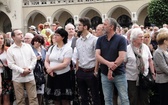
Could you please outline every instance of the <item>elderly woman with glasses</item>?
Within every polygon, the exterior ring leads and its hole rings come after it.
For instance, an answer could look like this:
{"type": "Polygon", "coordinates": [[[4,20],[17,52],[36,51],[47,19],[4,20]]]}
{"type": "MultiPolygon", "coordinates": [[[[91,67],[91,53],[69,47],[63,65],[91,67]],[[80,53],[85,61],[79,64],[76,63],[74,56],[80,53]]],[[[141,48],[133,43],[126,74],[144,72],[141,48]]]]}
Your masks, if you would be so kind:
{"type": "Polygon", "coordinates": [[[148,46],[143,43],[144,38],[144,34],[142,30],[139,28],[134,28],[136,29],[132,29],[130,38],[131,42],[131,44],[127,46],[127,53],[125,61],[126,73],[126,75],[128,83],[128,92],[130,103],[130,105],[149,105],[148,98],[148,89],[142,89],[139,85],[139,76],[138,76],[140,72],[143,72],[143,75],[147,75],[149,71],[149,67],[151,71],[154,75],[154,69],[153,65],[152,56],[148,46]]]}

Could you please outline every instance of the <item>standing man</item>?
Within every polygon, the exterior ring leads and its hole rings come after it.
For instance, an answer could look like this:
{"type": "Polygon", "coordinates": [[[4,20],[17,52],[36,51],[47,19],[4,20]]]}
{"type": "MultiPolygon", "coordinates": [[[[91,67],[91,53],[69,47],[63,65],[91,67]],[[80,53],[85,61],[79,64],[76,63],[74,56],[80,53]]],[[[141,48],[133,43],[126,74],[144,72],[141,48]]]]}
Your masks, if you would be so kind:
{"type": "MultiPolygon", "coordinates": [[[[68,23],[65,27],[65,29],[68,33],[68,44],[67,42],[68,46],[72,46],[72,45],[73,41],[72,43],[73,39],[74,37],[75,39],[74,35],[75,37],[75,28],[73,24],[72,23],[68,23]]],[[[77,38],[76,37],[76,39],[77,39],[77,38]]],[[[76,45],[76,44],[75,43],[75,45],[76,45]]],[[[74,47],[73,48],[74,50],[74,47]]]]}
{"type": "Polygon", "coordinates": [[[12,77],[14,88],[16,99],[17,105],[25,105],[24,89],[24,85],[25,87],[28,95],[29,103],[31,105],[38,105],[37,94],[36,89],[35,78],[34,80],[33,70],[35,66],[37,58],[33,51],[31,46],[28,44],[22,42],[23,40],[23,34],[21,30],[16,29],[12,31],[11,35],[14,41],[14,44],[9,47],[7,53],[7,59],[8,65],[13,71],[12,77]]]}
{"type": "Polygon", "coordinates": [[[78,58],[77,61],[77,73],[76,71],[77,82],[79,89],[79,95],[81,96],[81,100],[82,104],[80,105],[89,105],[89,100],[88,89],[90,89],[93,102],[93,105],[100,105],[100,101],[98,91],[99,93],[98,86],[98,78],[95,76],[98,74],[93,71],[97,71],[96,63],[95,54],[95,50],[97,39],[97,37],[93,35],[89,32],[89,28],[91,27],[91,23],[89,18],[85,17],[79,19],[78,30],[82,32],[81,36],[78,40],[77,38],[76,46],[78,58]]]}
{"type": "Polygon", "coordinates": [[[121,105],[129,105],[128,95],[127,88],[127,82],[126,78],[124,65],[123,62],[126,54],[126,50],[127,46],[126,41],[124,37],[116,34],[115,32],[117,27],[117,23],[115,19],[111,18],[107,18],[104,22],[104,27],[105,35],[99,38],[96,45],[96,57],[98,61],[99,62],[100,62],[101,75],[101,79],[102,83],[104,97],[105,101],[105,105],[113,105],[113,85],[115,85],[118,91],[118,93],[121,99],[121,105]]]}

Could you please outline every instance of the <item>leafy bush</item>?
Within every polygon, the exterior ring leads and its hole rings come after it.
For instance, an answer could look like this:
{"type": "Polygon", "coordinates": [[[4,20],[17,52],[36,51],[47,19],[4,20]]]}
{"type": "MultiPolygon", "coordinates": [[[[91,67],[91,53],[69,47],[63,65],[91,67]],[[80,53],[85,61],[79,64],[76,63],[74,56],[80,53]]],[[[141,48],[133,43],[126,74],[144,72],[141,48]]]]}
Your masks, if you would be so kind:
{"type": "Polygon", "coordinates": [[[148,15],[150,23],[155,24],[157,26],[161,26],[165,23],[167,23],[168,25],[168,0],[153,0],[149,3],[148,10],[148,15]]]}

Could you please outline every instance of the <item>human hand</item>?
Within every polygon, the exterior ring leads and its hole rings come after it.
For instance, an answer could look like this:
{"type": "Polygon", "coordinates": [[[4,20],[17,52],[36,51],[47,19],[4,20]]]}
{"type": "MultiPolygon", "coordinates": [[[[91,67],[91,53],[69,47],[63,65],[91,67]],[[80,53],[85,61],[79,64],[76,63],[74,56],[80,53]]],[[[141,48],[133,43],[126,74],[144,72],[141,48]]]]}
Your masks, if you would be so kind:
{"type": "Polygon", "coordinates": [[[31,73],[31,70],[28,68],[23,68],[24,70],[24,72],[20,74],[23,78],[24,77],[31,73]]]}
{"type": "Polygon", "coordinates": [[[2,87],[0,87],[0,97],[2,94],[2,87]]]}
{"type": "Polygon", "coordinates": [[[108,70],[107,78],[110,80],[111,80],[115,77],[112,76],[113,72],[112,70],[108,70]]]}
{"type": "Polygon", "coordinates": [[[46,71],[49,75],[52,71],[53,72],[51,67],[47,67],[49,68],[46,68],[46,71]]]}
{"type": "Polygon", "coordinates": [[[118,67],[117,66],[114,62],[108,62],[108,65],[107,65],[109,69],[114,70],[118,67]]]}
{"type": "Polygon", "coordinates": [[[37,60],[40,60],[41,58],[41,56],[37,56],[37,60]]]}
{"type": "Polygon", "coordinates": [[[50,72],[49,75],[52,77],[54,77],[54,72],[50,72]]]}

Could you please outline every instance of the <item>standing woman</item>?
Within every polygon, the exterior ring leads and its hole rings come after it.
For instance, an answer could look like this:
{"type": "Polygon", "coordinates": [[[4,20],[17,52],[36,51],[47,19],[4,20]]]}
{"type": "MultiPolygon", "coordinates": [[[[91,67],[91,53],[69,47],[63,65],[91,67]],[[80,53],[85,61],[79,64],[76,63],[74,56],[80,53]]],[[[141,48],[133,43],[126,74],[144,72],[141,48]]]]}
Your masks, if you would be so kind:
{"type": "MultiPolygon", "coordinates": [[[[44,39],[43,36],[39,35],[36,35],[32,40],[31,42],[33,50],[37,58],[37,61],[40,61],[40,63],[42,67],[41,71],[42,69],[43,72],[41,73],[44,73],[44,69],[42,68],[44,68],[44,64],[46,53],[46,51],[43,47],[44,43],[44,39]]],[[[44,84],[40,85],[36,84],[37,89],[37,93],[38,101],[39,105],[42,105],[43,96],[44,92],[44,84]]]]}
{"type": "MultiPolygon", "coordinates": [[[[4,80],[3,77],[3,66],[1,62],[0,65],[0,95],[4,97],[2,98],[3,100],[3,105],[10,105],[10,94],[12,94],[13,90],[13,85],[11,80],[4,80]]],[[[5,45],[5,37],[3,33],[0,33],[0,59],[6,67],[7,65],[6,55],[7,47],[5,45]]]]}
{"type": "Polygon", "coordinates": [[[140,72],[140,70],[143,71],[143,75],[147,75],[149,71],[149,67],[150,69],[152,74],[155,75],[154,70],[152,58],[152,56],[148,46],[143,43],[144,37],[143,31],[139,28],[134,28],[136,29],[132,29],[130,38],[131,42],[127,47],[127,52],[125,62],[126,71],[126,75],[128,83],[128,94],[130,102],[130,105],[149,105],[148,98],[148,89],[142,89],[139,85],[139,78],[138,76],[140,72]]]}
{"type": "Polygon", "coordinates": [[[143,40],[144,44],[146,44],[148,46],[151,52],[152,55],[154,51],[153,48],[153,47],[151,43],[151,37],[149,33],[144,33],[144,42],[143,40]]]}
{"type": "Polygon", "coordinates": [[[71,76],[70,67],[70,63],[72,56],[72,48],[66,44],[67,42],[68,34],[65,30],[61,28],[62,29],[57,29],[55,32],[55,39],[57,43],[51,50],[51,47],[50,47],[46,55],[45,64],[46,70],[47,68],[48,77],[47,82],[46,93],[48,97],[48,99],[51,99],[55,101],[55,105],[70,105],[70,100],[72,100],[72,89],[71,76]]]}
{"type": "Polygon", "coordinates": [[[167,105],[168,103],[168,51],[167,53],[168,47],[168,32],[162,32],[158,34],[157,37],[158,47],[156,51],[155,49],[154,56],[154,64],[156,71],[156,78],[155,82],[157,83],[159,91],[160,99],[160,105],[167,105]]]}

